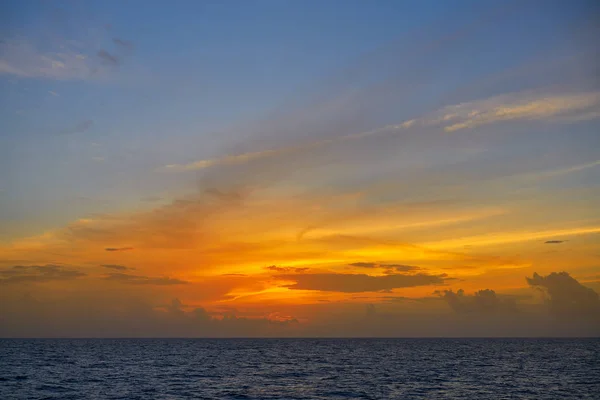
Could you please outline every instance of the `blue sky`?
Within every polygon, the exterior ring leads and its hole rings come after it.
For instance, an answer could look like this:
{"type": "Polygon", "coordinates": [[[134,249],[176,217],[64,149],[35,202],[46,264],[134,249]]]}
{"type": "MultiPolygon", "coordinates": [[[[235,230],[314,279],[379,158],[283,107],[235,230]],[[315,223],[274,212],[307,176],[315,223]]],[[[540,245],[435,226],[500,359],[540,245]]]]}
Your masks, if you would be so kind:
{"type": "MultiPolygon", "coordinates": [[[[496,4],[476,2],[315,1],[299,2],[258,1],[254,2],[182,2],[170,7],[161,2],[23,2],[3,3],[2,37],[17,53],[3,52],[9,64],[21,62],[23,68],[36,68],[31,59],[49,53],[69,52],[91,60],[102,50],[119,57],[118,66],[94,60],[95,75],[86,71],[54,75],[31,71],[20,74],[6,68],[0,76],[2,132],[0,154],[3,166],[1,219],[14,222],[2,231],[39,229],[66,222],[90,212],[140,207],[140,198],[174,195],[194,184],[195,176],[158,176],[154,170],[165,164],[180,163],[289,142],[287,135],[298,138],[358,132],[397,121],[456,102],[553,83],[529,73],[526,79],[484,83],[489,77],[536,61],[537,54],[569,57],[573,52],[573,27],[584,21],[586,7],[562,7],[557,2],[496,4]],[[410,99],[397,107],[381,106],[368,92],[404,83],[410,78],[422,83],[410,99]],[[356,92],[361,96],[360,117],[352,118],[357,109],[335,109],[330,120],[311,125],[311,116],[326,103],[356,92]],[[271,121],[307,109],[298,126],[307,125],[306,133],[288,133],[271,121]],[[339,121],[347,121],[342,127],[348,132],[337,132],[339,121]]],[[[379,101],[398,101],[391,89],[379,101]]],[[[583,153],[595,141],[583,134],[583,153]]]]}
{"type": "Polygon", "coordinates": [[[0,336],[36,336],[168,334],[163,327],[190,327],[193,336],[262,334],[281,335],[339,335],[341,327],[365,336],[440,335],[474,336],[473,327],[485,327],[491,335],[599,335],[599,302],[592,290],[600,291],[600,210],[600,99],[598,49],[600,3],[593,1],[235,1],[4,1],[0,6],[0,315],[0,336]],[[365,306],[375,322],[363,331],[365,306]],[[567,312],[556,316],[552,301],[567,312]]]}

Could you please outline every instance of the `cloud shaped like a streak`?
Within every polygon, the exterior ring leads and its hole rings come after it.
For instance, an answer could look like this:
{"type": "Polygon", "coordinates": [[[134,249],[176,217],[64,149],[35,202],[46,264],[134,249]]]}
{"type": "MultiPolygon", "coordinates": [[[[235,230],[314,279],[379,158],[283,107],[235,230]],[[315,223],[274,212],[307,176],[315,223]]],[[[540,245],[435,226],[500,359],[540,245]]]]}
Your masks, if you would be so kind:
{"type": "Polygon", "coordinates": [[[331,142],[331,140],[324,140],[322,141],[312,142],[296,146],[285,147],[257,152],[252,152],[235,155],[230,155],[220,158],[201,160],[186,164],[170,164],[165,166],[163,170],[170,171],[184,171],[197,170],[220,165],[233,165],[242,164],[260,159],[292,153],[322,146],[331,142]]]}
{"type": "Polygon", "coordinates": [[[183,280],[167,277],[153,277],[137,275],[133,275],[122,273],[109,273],[104,279],[108,281],[120,282],[120,283],[136,285],[176,285],[185,284],[190,283],[183,280]]]}
{"type": "Polygon", "coordinates": [[[445,132],[451,132],[463,129],[468,129],[503,121],[526,120],[573,120],[590,119],[600,117],[600,92],[581,93],[550,95],[528,94],[511,94],[499,96],[480,101],[466,103],[448,107],[440,111],[439,117],[431,122],[452,122],[444,127],[445,132]]]}
{"type": "Polygon", "coordinates": [[[554,272],[546,276],[542,276],[536,273],[530,278],[526,278],[527,282],[533,287],[541,289],[547,294],[549,310],[553,314],[560,317],[581,316],[591,316],[596,318],[600,318],[600,299],[598,293],[591,289],[584,286],[566,272],[554,272]]]}
{"type": "Polygon", "coordinates": [[[105,248],[105,251],[113,252],[128,251],[135,249],[132,247],[108,247],[110,248],[105,248]]]}
{"type": "Polygon", "coordinates": [[[111,264],[103,264],[105,265],[100,265],[104,268],[116,270],[121,271],[130,270],[134,270],[134,268],[127,267],[127,266],[111,264]]]}
{"type": "Polygon", "coordinates": [[[296,283],[284,285],[286,287],[293,290],[309,290],[335,292],[355,293],[362,292],[372,292],[402,288],[432,285],[439,285],[445,283],[446,275],[430,275],[421,273],[412,275],[396,274],[381,276],[373,276],[362,274],[318,273],[320,274],[285,274],[277,275],[276,278],[287,281],[293,281],[296,283]]]}
{"type": "Polygon", "coordinates": [[[0,283],[8,284],[15,283],[36,283],[54,281],[70,280],[85,276],[87,275],[82,272],[62,267],[63,266],[48,264],[50,265],[14,266],[8,269],[0,270],[0,283]]]}
{"type": "Polygon", "coordinates": [[[170,164],[164,167],[164,171],[184,171],[197,170],[222,165],[233,165],[247,163],[266,158],[306,151],[350,140],[358,140],[380,135],[396,134],[402,131],[416,129],[420,127],[428,127],[437,126],[447,132],[451,132],[506,121],[539,120],[561,121],[566,122],[600,118],[600,92],[586,92],[561,94],[525,93],[513,93],[445,107],[433,113],[399,123],[368,131],[352,134],[285,147],[256,152],[245,153],[197,161],[185,164],[170,164]]]}
{"type": "Polygon", "coordinates": [[[560,244],[566,242],[563,240],[547,240],[549,241],[545,241],[544,244],[560,244]]]}

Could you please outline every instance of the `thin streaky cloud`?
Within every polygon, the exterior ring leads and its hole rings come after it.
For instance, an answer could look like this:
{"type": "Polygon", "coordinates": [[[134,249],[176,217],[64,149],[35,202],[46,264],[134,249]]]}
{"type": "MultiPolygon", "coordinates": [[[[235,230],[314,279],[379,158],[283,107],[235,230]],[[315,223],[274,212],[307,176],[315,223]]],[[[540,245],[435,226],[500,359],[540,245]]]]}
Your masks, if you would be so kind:
{"type": "Polygon", "coordinates": [[[113,252],[130,251],[134,249],[133,247],[108,247],[110,248],[105,248],[105,251],[113,252]]]}
{"type": "Polygon", "coordinates": [[[423,243],[420,245],[433,249],[449,249],[462,247],[466,244],[473,246],[487,246],[510,243],[523,242],[555,237],[573,236],[597,233],[600,233],[600,227],[586,227],[569,229],[555,230],[549,230],[533,232],[519,232],[473,236],[427,243],[423,243]]]}
{"type": "Polygon", "coordinates": [[[25,40],[5,40],[0,43],[0,75],[12,75],[21,78],[43,78],[61,80],[84,80],[103,75],[106,71],[104,67],[94,65],[89,58],[82,54],[76,49],[65,46],[58,51],[52,52],[42,52],[33,44],[25,40]]]}
{"type": "Polygon", "coordinates": [[[168,285],[177,285],[188,284],[189,282],[184,280],[167,277],[154,277],[138,275],[132,275],[118,272],[116,273],[110,273],[106,275],[103,279],[107,281],[119,282],[119,283],[135,285],[157,285],[161,286],[168,285]]]}
{"type": "Polygon", "coordinates": [[[134,270],[134,268],[127,267],[127,266],[112,264],[105,264],[100,266],[104,268],[111,269],[121,271],[130,270],[134,270]]]}
{"type": "Polygon", "coordinates": [[[517,93],[492,97],[488,99],[448,106],[438,111],[419,118],[413,118],[397,124],[387,125],[381,128],[358,133],[340,136],[330,139],[320,140],[294,146],[283,147],[259,152],[253,152],[197,161],[185,164],[169,164],[161,169],[168,171],[183,171],[198,170],[220,165],[235,165],[294,152],[299,151],[305,151],[349,140],[358,140],[384,134],[391,134],[417,127],[440,126],[446,133],[506,121],[533,120],[546,120],[570,122],[597,118],[600,114],[600,92],[548,95],[547,94],[517,93]]]}
{"type": "Polygon", "coordinates": [[[513,95],[505,95],[489,99],[483,102],[467,103],[447,108],[448,113],[443,115],[442,121],[453,121],[452,124],[444,127],[445,132],[451,132],[463,129],[468,129],[503,121],[520,120],[527,120],[568,119],[584,115],[593,118],[600,108],[600,92],[547,96],[520,99],[518,95],[512,99],[513,95]]]}

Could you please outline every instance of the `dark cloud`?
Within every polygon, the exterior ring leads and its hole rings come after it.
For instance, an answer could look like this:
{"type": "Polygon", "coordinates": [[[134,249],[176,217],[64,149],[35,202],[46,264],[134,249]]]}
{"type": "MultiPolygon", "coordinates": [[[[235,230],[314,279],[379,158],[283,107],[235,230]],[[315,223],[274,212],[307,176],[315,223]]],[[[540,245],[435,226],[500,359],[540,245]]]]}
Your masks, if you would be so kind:
{"type": "Polygon", "coordinates": [[[0,337],[263,337],[267,336],[278,337],[289,335],[299,324],[295,318],[281,320],[259,315],[252,317],[242,317],[234,310],[224,313],[209,312],[203,308],[186,305],[176,298],[164,305],[151,305],[145,301],[127,296],[115,297],[86,297],[76,300],[70,296],[54,301],[40,301],[30,297],[20,296],[10,300],[8,308],[6,302],[0,302],[0,337]],[[18,308],[19,313],[10,311],[18,308]]]}
{"type": "Polygon", "coordinates": [[[157,202],[162,200],[162,197],[156,196],[149,196],[142,198],[141,201],[148,202],[157,202]]]}
{"type": "Polygon", "coordinates": [[[430,275],[421,273],[412,275],[398,274],[393,274],[382,276],[372,276],[364,274],[351,274],[321,273],[319,274],[284,274],[276,276],[277,279],[295,281],[294,284],[286,285],[289,289],[298,290],[312,290],[353,293],[383,291],[398,288],[443,284],[447,275],[430,275]]]}
{"type": "Polygon", "coordinates": [[[348,265],[363,268],[380,268],[385,269],[391,271],[401,272],[405,272],[419,270],[420,268],[416,266],[413,266],[401,264],[382,264],[371,262],[355,262],[348,265]]]}
{"type": "Polygon", "coordinates": [[[79,271],[64,268],[64,267],[56,265],[49,265],[39,266],[35,265],[31,266],[22,266],[14,266],[8,269],[0,270],[0,283],[29,283],[55,281],[75,279],[87,275],[79,271]]]}
{"type": "Polygon", "coordinates": [[[127,251],[135,249],[132,247],[122,247],[116,248],[108,247],[110,248],[105,248],[105,251],[113,252],[122,251],[127,251]]]}
{"type": "Polygon", "coordinates": [[[132,268],[121,265],[108,264],[102,265],[101,266],[105,268],[117,270],[122,271],[129,270],[133,270],[136,268],[132,268]]]}
{"type": "Polygon", "coordinates": [[[99,52],[98,50],[97,56],[103,61],[108,64],[113,66],[117,66],[121,64],[120,58],[114,55],[103,49],[102,48],[99,52]]]}
{"type": "Polygon", "coordinates": [[[67,135],[71,134],[82,133],[86,131],[90,128],[91,128],[93,124],[93,120],[85,120],[70,128],[65,129],[57,133],[60,135],[67,135]]]}
{"type": "Polygon", "coordinates": [[[306,271],[310,269],[306,267],[281,267],[273,265],[271,266],[266,267],[264,268],[271,271],[280,272],[284,272],[288,273],[290,272],[301,273],[306,271]]]}
{"type": "Polygon", "coordinates": [[[381,297],[381,299],[387,302],[392,303],[406,303],[425,302],[433,300],[439,300],[437,299],[439,298],[435,297],[411,298],[402,296],[385,296],[381,297]]]}
{"type": "Polygon", "coordinates": [[[357,263],[352,263],[348,265],[353,266],[365,268],[373,268],[377,266],[377,264],[376,263],[360,262],[355,262],[357,263]]]}
{"type": "Polygon", "coordinates": [[[113,38],[113,43],[129,51],[132,51],[134,48],[134,46],[132,42],[125,40],[124,40],[117,38],[113,38]]]}
{"type": "Polygon", "coordinates": [[[177,279],[166,277],[153,277],[137,275],[133,275],[122,273],[110,273],[104,278],[105,280],[119,282],[127,284],[142,285],[173,285],[186,284],[190,282],[177,279]]]}
{"type": "Polygon", "coordinates": [[[214,188],[207,188],[204,193],[212,197],[222,201],[235,202],[240,202],[247,197],[247,193],[241,190],[221,190],[214,188]]]}
{"type": "Polygon", "coordinates": [[[123,61],[124,56],[129,55],[133,51],[134,47],[133,43],[122,39],[117,38],[113,38],[113,42],[116,46],[116,50],[112,53],[104,49],[102,49],[97,52],[97,56],[106,64],[110,66],[115,67],[121,65],[123,61]]]}
{"type": "Polygon", "coordinates": [[[546,244],[558,244],[563,243],[566,241],[562,240],[550,240],[543,242],[546,244]]]}
{"type": "Polygon", "coordinates": [[[458,313],[483,313],[487,314],[511,312],[517,311],[516,302],[512,299],[498,297],[495,291],[488,289],[480,290],[471,296],[465,295],[462,289],[455,292],[450,290],[438,292],[453,310],[458,313]]]}
{"type": "Polygon", "coordinates": [[[564,317],[575,316],[589,316],[600,317],[600,301],[598,293],[591,289],[584,286],[566,272],[554,272],[546,276],[541,276],[535,272],[532,278],[526,277],[527,282],[533,287],[541,289],[547,296],[547,302],[550,312],[555,315],[564,317]]]}

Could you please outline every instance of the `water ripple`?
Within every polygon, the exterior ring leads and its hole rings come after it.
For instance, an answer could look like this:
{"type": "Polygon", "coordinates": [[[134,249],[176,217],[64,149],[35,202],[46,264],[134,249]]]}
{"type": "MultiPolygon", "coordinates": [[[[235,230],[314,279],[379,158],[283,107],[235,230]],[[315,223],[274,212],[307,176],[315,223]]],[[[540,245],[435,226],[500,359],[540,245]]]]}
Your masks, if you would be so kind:
{"type": "Polygon", "coordinates": [[[210,340],[206,339],[38,340],[0,339],[0,399],[8,399],[339,399],[437,398],[442,399],[594,399],[600,392],[600,339],[263,339],[210,340]]]}

